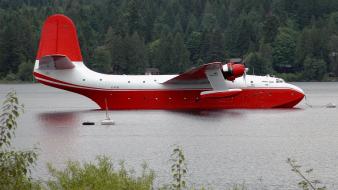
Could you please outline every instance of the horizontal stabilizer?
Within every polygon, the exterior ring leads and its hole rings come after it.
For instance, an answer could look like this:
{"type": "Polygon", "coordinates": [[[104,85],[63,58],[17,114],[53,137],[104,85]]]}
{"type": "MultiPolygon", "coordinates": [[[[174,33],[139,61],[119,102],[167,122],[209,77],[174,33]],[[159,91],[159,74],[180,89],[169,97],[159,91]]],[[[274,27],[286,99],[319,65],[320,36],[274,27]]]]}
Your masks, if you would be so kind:
{"type": "Polygon", "coordinates": [[[46,55],[48,56],[41,57],[41,59],[39,61],[39,65],[38,69],[43,70],[56,70],[71,69],[75,67],[75,66],[70,60],[67,56],[63,55],[46,55]]]}
{"type": "Polygon", "coordinates": [[[242,89],[228,89],[230,90],[218,91],[205,91],[201,92],[200,97],[201,99],[214,98],[226,98],[235,96],[239,95],[242,91],[242,89]]]}

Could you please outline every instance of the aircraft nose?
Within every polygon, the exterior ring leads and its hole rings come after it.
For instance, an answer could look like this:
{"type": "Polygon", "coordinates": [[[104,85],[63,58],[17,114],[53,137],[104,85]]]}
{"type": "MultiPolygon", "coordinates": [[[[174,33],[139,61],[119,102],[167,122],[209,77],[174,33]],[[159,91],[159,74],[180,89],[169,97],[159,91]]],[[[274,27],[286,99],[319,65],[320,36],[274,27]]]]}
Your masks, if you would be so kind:
{"type": "Polygon", "coordinates": [[[305,94],[303,90],[299,87],[294,85],[292,85],[292,88],[296,91],[304,95],[305,97],[305,94]]]}
{"type": "Polygon", "coordinates": [[[299,87],[292,84],[290,84],[290,87],[297,93],[298,97],[300,100],[301,101],[305,96],[305,94],[303,90],[299,87]]]}

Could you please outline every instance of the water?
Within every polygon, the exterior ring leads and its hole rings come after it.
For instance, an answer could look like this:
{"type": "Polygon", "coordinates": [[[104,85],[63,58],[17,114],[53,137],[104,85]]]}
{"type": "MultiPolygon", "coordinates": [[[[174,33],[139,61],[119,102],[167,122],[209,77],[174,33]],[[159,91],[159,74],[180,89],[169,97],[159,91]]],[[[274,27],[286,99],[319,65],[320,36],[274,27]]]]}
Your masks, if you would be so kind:
{"type": "Polygon", "coordinates": [[[330,189],[337,189],[338,185],[338,109],[320,107],[330,102],[338,104],[338,83],[295,83],[306,91],[309,102],[314,105],[314,108],[308,108],[303,100],[295,109],[244,110],[203,111],[193,112],[155,110],[143,111],[110,111],[110,115],[117,124],[113,126],[82,126],[81,123],[86,120],[99,122],[106,117],[104,111],[98,111],[96,105],[88,99],[79,95],[36,84],[12,85],[0,85],[0,94],[1,100],[10,89],[16,89],[21,102],[25,104],[25,113],[20,117],[14,145],[18,148],[31,148],[35,146],[39,148],[39,161],[33,173],[35,177],[44,179],[49,178],[45,163],[50,162],[57,167],[63,168],[65,161],[70,159],[84,161],[92,160],[98,155],[110,155],[114,161],[125,160],[128,167],[132,167],[138,171],[145,160],[157,173],[156,184],[162,184],[170,181],[170,164],[169,159],[174,144],[182,145],[187,159],[189,173],[188,182],[195,184],[206,184],[215,189],[226,189],[234,184],[243,183],[250,189],[297,189],[297,182],[301,180],[292,172],[286,162],[289,157],[298,160],[304,169],[314,168],[314,176],[322,181],[330,189]]]}

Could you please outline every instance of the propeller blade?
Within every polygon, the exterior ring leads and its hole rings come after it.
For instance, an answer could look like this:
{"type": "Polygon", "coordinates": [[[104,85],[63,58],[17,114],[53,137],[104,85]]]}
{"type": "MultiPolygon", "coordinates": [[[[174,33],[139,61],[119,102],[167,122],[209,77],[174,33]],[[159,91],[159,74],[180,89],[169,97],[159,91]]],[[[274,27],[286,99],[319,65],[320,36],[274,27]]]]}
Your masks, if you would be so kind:
{"type": "Polygon", "coordinates": [[[246,67],[243,75],[243,79],[245,83],[246,86],[246,75],[249,69],[247,68],[246,67]]]}

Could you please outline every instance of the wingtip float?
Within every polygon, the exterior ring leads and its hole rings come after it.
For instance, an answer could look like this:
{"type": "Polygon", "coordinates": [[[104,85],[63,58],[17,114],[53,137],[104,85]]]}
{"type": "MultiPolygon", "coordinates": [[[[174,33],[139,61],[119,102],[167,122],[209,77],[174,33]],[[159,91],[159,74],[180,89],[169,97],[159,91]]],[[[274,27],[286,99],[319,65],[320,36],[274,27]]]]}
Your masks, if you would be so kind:
{"type": "Polygon", "coordinates": [[[84,65],[79,44],[75,25],[71,19],[61,14],[58,14],[48,17],[44,24],[42,29],[38,52],[33,73],[36,80],[43,84],[83,95],[89,98],[98,104],[101,109],[214,109],[251,108],[292,108],[304,98],[304,92],[298,87],[294,85],[286,83],[282,79],[269,76],[264,76],[246,75],[246,69],[244,65],[236,63],[226,63],[216,62],[205,64],[178,75],[108,75],[95,72],[89,69],[84,65]]]}

